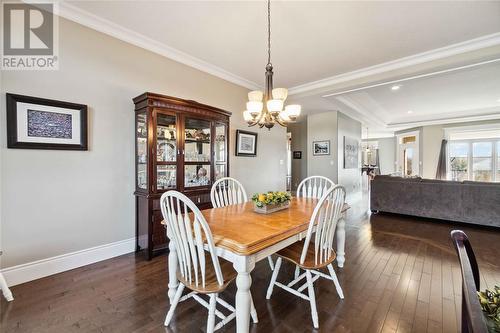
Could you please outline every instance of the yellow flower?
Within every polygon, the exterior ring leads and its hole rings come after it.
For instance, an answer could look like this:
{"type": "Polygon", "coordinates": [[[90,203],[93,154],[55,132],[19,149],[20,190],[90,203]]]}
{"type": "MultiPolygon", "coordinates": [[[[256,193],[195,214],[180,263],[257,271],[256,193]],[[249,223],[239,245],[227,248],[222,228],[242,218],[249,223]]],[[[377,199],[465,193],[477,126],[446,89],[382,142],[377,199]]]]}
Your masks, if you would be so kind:
{"type": "Polygon", "coordinates": [[[266,195],[264,194],[259,194],[258,200],[261,202],[264,202],[266,199],[266,195]]]}

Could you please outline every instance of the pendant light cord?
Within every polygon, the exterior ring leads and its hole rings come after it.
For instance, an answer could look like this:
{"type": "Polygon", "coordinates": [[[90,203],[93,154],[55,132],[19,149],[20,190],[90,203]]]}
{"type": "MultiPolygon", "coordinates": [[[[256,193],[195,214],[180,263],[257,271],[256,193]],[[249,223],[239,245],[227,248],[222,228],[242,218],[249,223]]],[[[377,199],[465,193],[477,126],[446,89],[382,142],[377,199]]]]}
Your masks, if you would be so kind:
{"type": "Polygon", "coordinates": [[[271,62],[270,60],[271,58],[271,30],[270,23],[271,19],[270,12],[270,0],[268,0],[268,37],[268,64],[272,63],[271,62]]]}

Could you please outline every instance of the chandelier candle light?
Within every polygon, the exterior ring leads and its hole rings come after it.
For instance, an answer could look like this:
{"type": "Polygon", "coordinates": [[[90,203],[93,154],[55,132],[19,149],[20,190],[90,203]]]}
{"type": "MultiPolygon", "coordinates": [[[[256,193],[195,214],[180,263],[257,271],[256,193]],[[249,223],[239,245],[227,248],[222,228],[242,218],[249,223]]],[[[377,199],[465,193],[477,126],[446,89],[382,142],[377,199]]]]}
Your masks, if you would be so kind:
{"type": "Polygon", "coordinates": [[[296,104],[284,105],[289,91],[285,88],[273,88],[273,67],[271,63],[271,59],[270,42],[271,38],[270,31],[270,0],[268,0],[268,62],[266,66],[266,71],[265,75],[266,79],[265,92],[259,91],[252,91],[247,94],[249,100],[246,104],[246,109],[243,113],[244,119],[248,123],[249,127],[257,125],[271,129],[275,123],[285,127],[289,123],[296,121],[301,112],[301,106],[296,104]]]}

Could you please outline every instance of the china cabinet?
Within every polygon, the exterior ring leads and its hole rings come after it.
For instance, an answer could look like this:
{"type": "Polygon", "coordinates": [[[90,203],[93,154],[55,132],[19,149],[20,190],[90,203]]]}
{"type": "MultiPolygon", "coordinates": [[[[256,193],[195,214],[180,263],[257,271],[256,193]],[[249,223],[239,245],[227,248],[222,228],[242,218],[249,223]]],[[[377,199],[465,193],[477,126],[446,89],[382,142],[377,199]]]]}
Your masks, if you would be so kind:
{"type": "Polygon", "coordinates": [[[136,251],[145,250],[148,259],[167,248],[167,239],[162,221],[159,199],[164,192],[173,189],[184,193],[201,209],[211,208],[210,197],[211,184],[218,179],[228,176],[228,141],[230,112],[193,101],[147,92],[133,99],[135,106],[136,181],[136,251]]]}

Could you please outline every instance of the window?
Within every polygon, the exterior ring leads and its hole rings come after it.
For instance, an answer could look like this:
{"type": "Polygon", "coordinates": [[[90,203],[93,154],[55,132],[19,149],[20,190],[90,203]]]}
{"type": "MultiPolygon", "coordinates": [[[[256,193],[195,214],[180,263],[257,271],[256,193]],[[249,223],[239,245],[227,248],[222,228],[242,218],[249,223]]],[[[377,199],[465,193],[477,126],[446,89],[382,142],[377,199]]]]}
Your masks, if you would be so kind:
{"type": "Polygon", "coordinates": [[[493,180],[492,165],[492,142],[473,142],[473,180],[477,181],[481,181],[490,182],[493,180]]]}
{"type": "Polygon", "coordinates": [[[500,139],[497,138],[493,139],[473,139],[454,141],[450,141],[448,148],[449,174],[449,178],[456,181],[471,180],[489,182],[500,182],[500,139]]]}
{"type": "Polygon", "coordinates": [[[451,178],[452,180],[459,181],[468,180],[468,165],[469,147],[469,143],[457,142],[451,142],[450,145],[449,154],[451,178]]]}

